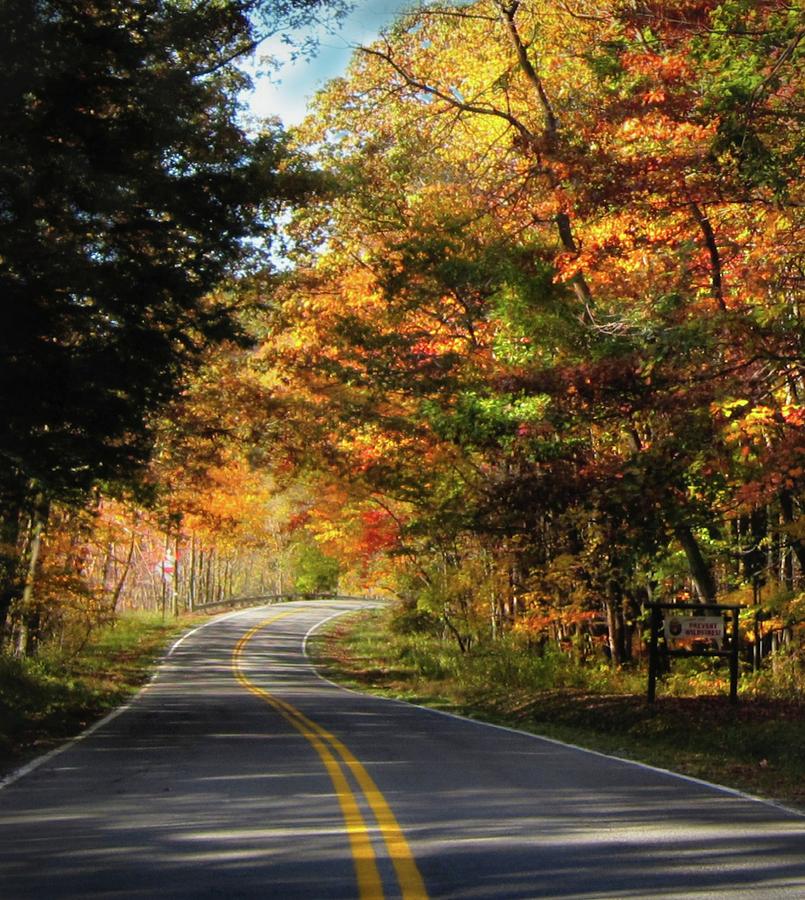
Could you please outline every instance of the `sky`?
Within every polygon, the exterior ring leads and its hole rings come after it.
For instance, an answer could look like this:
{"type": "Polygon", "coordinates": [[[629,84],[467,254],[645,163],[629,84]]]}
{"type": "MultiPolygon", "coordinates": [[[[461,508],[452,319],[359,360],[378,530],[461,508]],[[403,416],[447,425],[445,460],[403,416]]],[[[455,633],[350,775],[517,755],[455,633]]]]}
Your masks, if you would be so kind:
{"type": "Polygon", "coordinates": [[[304,116],[307,102],[326,81],[343,73],[347,66],[355,45],[371,42],[382,28],[391,23],[399,11],[411,5],[410,0],[355,0],[355,7],[336,33],[320,32],[320,48],[314,58],[288,62],[289,52],[279,38],[265,43],[260,51],[282,61],[281,68],[269,77],[254,77],[255,89],[248,99],[251,113],[260,118],[279,116],[286,126],[298,124],[304,116]]]}

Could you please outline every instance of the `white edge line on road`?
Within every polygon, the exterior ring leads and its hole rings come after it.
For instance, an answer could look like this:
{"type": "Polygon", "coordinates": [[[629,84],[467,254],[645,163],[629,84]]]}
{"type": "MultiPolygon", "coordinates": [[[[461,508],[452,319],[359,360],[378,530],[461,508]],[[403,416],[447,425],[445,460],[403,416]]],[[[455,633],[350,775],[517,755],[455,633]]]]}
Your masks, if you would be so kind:
{"type": "Polygon", "coordinates": [[[373,609],[382,608],[383,604],[377,603],[367,603],[366,605],[356,606],[352,608],[342,609],[323,619],[311,626],[305,634],[302,641],[302,653],[308,660],[315,675],[321,680],[340,689],[363,696],[367,694],[338,684],[320,673],[318,669],[312,661],[308,652],[308,644],[309,640],[318,629],[334,619],[349,613],[369,609],[373,609]]]}
{"type": "Polygon", "coordinates": [[[308,643],[315,631],[335,618],[362,608],[379,608],[380,604],[348,610],[341,610],[313,625],[305,635],[302,644],[303,652],[310,662],[314,672],[320,679],[341,690],[362,696],[399,704],[481,727],[493,729],[523,736],[579,752],[637,767],[720,792],[734,797],[768,806],[793,816],[805,819],[805,812],[785,805],[776,801],[763,798],[732,788],[625,757],[615,756],[538,734],[466,717],[455,713],[424,706],[404,700],[376,695],[340,685],[320,673],[308,655],[308,643]]]}
{"type": "Polygon", "coordinates": [[[161,666],[173,653],[184,640],[204,628],[217,622],[243,614],[259,607],[252,607],[247,609],[221,615],[190,630],[173,643],[166,653],[157,661],[155,671],[138,692],[123,705],[113,710],[102,718],[88,727],[80,733],[44,754],[15,769],[0,779],[0,790],[4,789],[32,772],[52,759],[86,738],[119,716],[137,702],[151,687],[158,676],[161,666]]]}

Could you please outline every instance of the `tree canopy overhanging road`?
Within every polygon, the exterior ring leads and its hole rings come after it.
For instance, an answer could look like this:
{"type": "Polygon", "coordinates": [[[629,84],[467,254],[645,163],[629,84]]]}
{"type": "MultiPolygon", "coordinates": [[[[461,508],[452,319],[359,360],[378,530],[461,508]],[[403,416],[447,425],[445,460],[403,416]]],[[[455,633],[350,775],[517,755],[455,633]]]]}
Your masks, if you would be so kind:
{"type": "Polygon", "coordinates": [[[265,607],[223,616],[189,634],[174,647],[150,686],[121,714],[7,785],[0,795],[0,867],[5,898],[128,897],[479,897],[801,897],[805,891],[805,818],[770,805],[656,770],[527,735],[341,689],[319,677],[304,655],[304,637],[324,620],[362,605],[356,601],[326,600],[265,607]]]}
{"type": "Polygon", "coordinates": [[[709,785],[520,733],[345,691],[317,677],[303,653],[305,633],[355,605],[346,598],[269,606],[269,598],[369,591],[397,602],[382,626],[389,671],[427,680],[437,671],[478,696],[552,728],[576,700],[609,746],[641,746],[796,803],[805,801],[805,220],[802,201],[805,28],[801,6],[788,0],[423,0],[411,6],[314,99],[296,128],[244,116],[251,63],[266,73],[277,42],[306,57],[354,5],[345,0],[0,0],[0,294],[5,314],[0,332],[0,755],[14,754],[121,696],[172,617],[257,595],[266,607],[225,616],[186,635],[139,698],[69,745],[0,782],[0,893],[3,897],[805,897],[803,816],[709,785]],[[674,701],[634,723],[648,660],[650,700],[658,681],[674,701]],[[729,655],[730,698],[742,712],[718,706],[729,655]]]}

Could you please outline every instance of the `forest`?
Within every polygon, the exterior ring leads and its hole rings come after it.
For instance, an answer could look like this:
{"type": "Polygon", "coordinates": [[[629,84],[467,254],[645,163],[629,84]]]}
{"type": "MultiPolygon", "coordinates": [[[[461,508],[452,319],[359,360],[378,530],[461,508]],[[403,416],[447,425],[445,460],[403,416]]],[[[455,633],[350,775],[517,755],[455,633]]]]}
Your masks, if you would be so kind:
{"type": "Polygon", "coordinates": [[[1,105],[0,276],[6,307],[2,352],[0,627],[5,655],[26,659],[47,646],[78,647],[93,629],[134,608],[172,615],[229,597],[340,591],[393,598],[399,627],[428,633],[468,654],[514,639],[525,653],[557,651],[588,667],[644,665],[649,603],[740,604],[742,667],[775,669],[788,696],[805,697],[805,330],[803,16],[799,4],[778,0],[493,0],[423,3],[404,13],[375,43],[356,49],[349,71],[321,89],[301,127],[246,123],[239,99],[248,84],[238,65],[264,34],[341,12],[334,3],[171,3],[43,2],[40,17],[11,0],[0,40],[9,73],[1,105]]]}

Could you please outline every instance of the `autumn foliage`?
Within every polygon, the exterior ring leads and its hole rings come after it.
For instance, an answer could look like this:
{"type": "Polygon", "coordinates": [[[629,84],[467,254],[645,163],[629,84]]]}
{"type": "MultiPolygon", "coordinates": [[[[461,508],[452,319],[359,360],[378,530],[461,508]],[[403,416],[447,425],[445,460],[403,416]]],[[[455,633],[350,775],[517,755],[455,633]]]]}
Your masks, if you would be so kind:
{"type": "Polygon", "coordinates": [[[312,146],[338,187],[327,205],[307,207],[293,223],[298,266],[283,290],[281,323],[264,350],[316,421],[317,464],[359,498],[385,504],[397,525],[398,587],[411,602],[430,607],[465,644],[489,629],[531,629],[559,640],[604,634],[607,653],[620,662],[640,651],[644,603],[658,599],[738,600],[776,620],[779,640],[790,640],[799,617],[805,551],[801,503],[805,454],[802,357],[802,19],[797,8],[781,2],[704,2],[633,4],[597,0],[539,3],[484,1],[460,7],[431,5],[403,17],[383,39],[357,53],[350,73],[324,90],[297,139],[312,146]]]}
{"type": "Polygon", "coordinates": [[[285,227],[289,267],[280,277],[239,285],[260,299],[247,327],[254,345],[224,348],[176,401],[164,422],[152,473],[166,535],[194,553],[262,553],[261,570],[281,559],[338,560],[342,584],[401,596],[418,627],[431,625],[466,648],[507,631],[581,655],[626,662],[642,654],[647,603],[658,600],[733,601],[745,605],[744,637],[757,662],[774,646],[801,647],[805,566],[805,373],[803,369],[803,21],[798,6],[779,0],[690,0],[626,3],[616,0],[480,0],[471,4],[429,3],[405,15],[377,42],[356,52],[350,71],[324,88],[293,140],[330,189],[295,212],[285,227]]]}

